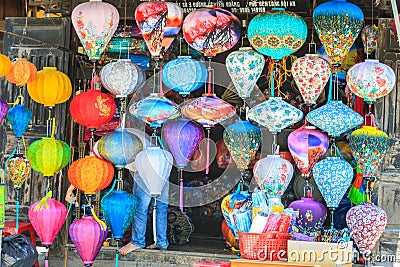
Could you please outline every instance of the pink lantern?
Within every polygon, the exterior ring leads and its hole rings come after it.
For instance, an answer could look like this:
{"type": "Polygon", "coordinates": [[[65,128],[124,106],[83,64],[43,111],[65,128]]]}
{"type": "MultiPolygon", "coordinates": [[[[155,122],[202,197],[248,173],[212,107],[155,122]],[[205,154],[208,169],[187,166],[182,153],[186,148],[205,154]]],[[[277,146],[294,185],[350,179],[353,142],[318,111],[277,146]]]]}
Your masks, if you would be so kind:
{"type": "Polygon", "coordinates": [[[328,81],[331,74],[331,67],[328,61],[317,55],[313,54],[307,54],[304,56],[299,58],[293,63],[292,67],[292,71],[293,77],[300,92],[303,97],[304,101],[307,105],[315,104],[317,99],[323,90],[328,81]]]}
{"type": "Polygon", "coordinates": [[[381,208],[377,206],[372,203],[363,203],[359,205],[352,208],[347,212],[346,219],[347,224],[350,229],[354,231],[353,238],[361,254],[366,255],[371,254],[372,250],[382,234],[386,226],[387,222],[387,215],[385,211],[381,208]]]}
{"type": "Polygon", "coordinates": [[[100,0],[90,0],[90,2],[81,3],[74,8],[71,15],[72,23],[79,38],[90,60],[98,60],[118,27],[119,19],[119,14],[117,9],[111,4],[103,2],[100,0]]]}

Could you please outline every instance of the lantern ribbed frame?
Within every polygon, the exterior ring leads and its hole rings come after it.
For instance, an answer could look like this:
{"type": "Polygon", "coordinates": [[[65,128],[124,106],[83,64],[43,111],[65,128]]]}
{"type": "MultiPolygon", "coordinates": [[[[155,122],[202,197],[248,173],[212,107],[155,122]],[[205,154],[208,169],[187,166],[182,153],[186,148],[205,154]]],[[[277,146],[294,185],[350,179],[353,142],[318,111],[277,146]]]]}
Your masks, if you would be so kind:
{"type": "Polygon", "coordinates": [[[10,71],[6,74],[6,78],[10,83],[14,83],[18,86],[23,86],[35,80],[37,75],[37,69],[35,65],[24,58],[18,58],[14,61],[12,61],[10,71]]]}

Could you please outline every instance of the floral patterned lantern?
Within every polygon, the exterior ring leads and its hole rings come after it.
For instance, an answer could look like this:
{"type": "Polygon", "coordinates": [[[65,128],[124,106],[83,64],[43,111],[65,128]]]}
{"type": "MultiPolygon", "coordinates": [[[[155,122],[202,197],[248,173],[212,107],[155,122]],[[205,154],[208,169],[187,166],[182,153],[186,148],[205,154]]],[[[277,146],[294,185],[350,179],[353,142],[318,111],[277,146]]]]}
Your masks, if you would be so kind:
{"type": "Polygon", "coordinates": [[[361,32],[362,41],[364,49],[365,54],[369,55],[376,51],[377,46],[378,34],[378,27],[375,25],[365,25],[361,32]]]}
{"type": "Polygon", "coordinates": [[[6,169],[7,177],[13,182],[15,190],[16,189],[20,189],[25,181],[28,177],[30,174],[31,168],[31,164],[29,160],[25,158],[22,154],[15,154],[15,155],[6,161],[6,169]]]}
{"type": "Polygon", "coordinates": [[[8,110],[7,114],[7,118],[15,135],[17,138],[21,138],[24,133],[26,130],[31,120],[33,115],[31,111],[22,104],[18,104],[8,110]]]}
{"type": "Polygon", "coordinates": [[[255,51],[250,47],[240,47],[239,51],[235,51],[229,54],[226,59],[226,65],[228,73],[231,78],[237,92],[238,96],[244,99],[249,98],[252,91],[256,85],[256,83],[260,76],[263,70],[265,64],[265,60],[263,56],[255,51]]]}
{"type": "Polygon", "coordinates": [[[323,225],[327,215],[327,210],[325,206],[321,203],[314,200],[314,198],[303,197],[299,200],[293,201],[288,207],[298,212],[296,219],[296,224],[310,227],[321,226],[323,225]]]}
{"type": "Polygon", "coordinates": [[[393,69],[386,65],[381,63],[375,59],[366,59],[365,62],[359,63],[350,68],[347,73],[347,85],[353,93],[362,98],[367,102],[375,102],[376,99],[384,96],[390,93],[394,87],[396,83],[396,77],[393,69]]]}
{"type": "Polygon", "coordinates": [[[82,3],[76,6],[73,10],[71,16],[72,23],[86,53],[91,61],[99,59],[118,26],[119,20],[119,14],[117,9],[111,4],[103,2],[100,0],[91,0],[88,2],[82,3]]]}
{"type": "Polygon", "coordinates": [[[328,81],[331,74],[331,68],[329,63],[324,59],[314,54],[307,54],[304,56],[299,58],[293,63],[292,68],[292,74],[298,88],[304,100],[305,104],[309,105],[316,104],[317,99],[323,90],[328,81]]]}
{"type": "Polygon", "coordinates": [[[0,53],[0,77],[2,77],[8,73],[10,71],[11,67],[11,63],[10,59],[6,56],[0,53]]]}
{"type": "Polygon", "coordinates": [[[13,60],[11,64],[11,68],[9,71],[6,75],[6,79],[11,83],[13,83],[20,87],[25,85],[35,80],[36,78],[37,73],[37,69],[35,65],[30,62],[25,58],[17,58],[14,62],[13,60]]]}

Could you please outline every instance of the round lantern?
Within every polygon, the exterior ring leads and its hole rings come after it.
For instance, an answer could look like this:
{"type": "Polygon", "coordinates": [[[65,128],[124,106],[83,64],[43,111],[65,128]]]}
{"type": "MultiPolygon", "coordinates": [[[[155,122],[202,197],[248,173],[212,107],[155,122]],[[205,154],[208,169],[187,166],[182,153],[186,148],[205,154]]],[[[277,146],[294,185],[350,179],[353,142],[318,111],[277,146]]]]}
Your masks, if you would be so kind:
{"type": "Polygon", "coordinates": [[[33,115],[31,111],[22,104],[18,104],[8,110],[7,114],[7,118],[15,135],[17,138],[21,138],[24,133],[26,130],[31,120],[33,115]]]}
{"type": "Polygon", "coordinates": [[[117,97],[126,97],[131,94],[138,90],[146,78],[144,72],[135,64],[129,59],[120,59],[120,60],[106,64],[102,69],[100,73],[101,82],[106,89],[117,97]]]}
{"type": "Polygon", "coordinates": [[[98,142],[98,150],[101,157],[115,165],[118,169],[124,168],[128,164],[134,161],[136,156],[138,152],[142,150],[143,146],[142,142],[136,135],[129,132],[125,129],[118,128],[112,133],[106,135],[101,138],[98,142]]]}
{"type": "Polygon", "coordinates": [[[228,11],[217,7],[210,8],[202,8],[193,11],[187,15],[183,23],[183,35],[187,43],[196,50],[202,53],[207,57],[212,57],[219,53],[225,52],[235,46],[238,41],[239,41],[240,37],[241,28],[239,19],[235,15],[228,11]]]}
{"type": "Polygon", "coordinates": [[[53,107],[55,104],[59,104],[67,101],[70,97],[72,93],[72,87],[71,82],[67,75],[59,71],[58,71],[56,67],[45,67],[37,73],[37,79],[29,83],[27,87],[29,95],[34,101],[42,104],[45,106],[53,107]]]}
{"type": "Polygon", "coordinates": [[[6,161],[6,169],[7,177],[13,182],[15,190],[16,189],[20,189],[22,185],[28,177],[30,173],[31,168],[31,164],[30,161],[20,154],[15,154],[15,155],[6,161]]]}
{"type": "Polygon", "coordinates": [[[369,55],[376,51],[378,38],[378,27],[375,25],[365,25],[361,32],[362,41],[364,49],[365,54],[369,55]]]}
{"type": "Polygon", "coordinates": [[[70,106],[70,111],[71,115],[75,121],[79,124],[88,127],[91,131],[102,125],[106,123],[112,119],[116,110],[116,105],[113,98],[107,94],[103,93],[98,90],[94,90],[90,89],[75,96],[72,100],[70,106]]]}
{"type": "Polygon", "coordinates": [[[316,104],[316,101],[328,82],[331,75],[331,67],[329,63],[324,59],[314,54],[307,54],[304,56],[299,58],[293,63],[292,68],[292,74],[298,88],[304,100],[305,104],[309,105],[316,104]]]}
{"type": "Polygon", "coordinates": [[[73,26],[82,44],[84,49],[90,60],[98,60],[118,27],[119,19],[119,14],[117,9],[111,4],[103,2],[100,0],[90,0],[89,2],[81,3],[74,8],[71,14],[71,18],[73,26]]]}
{"type": "Polygon", "coordinates": [[[108,162],[95,156],[87,156],[87,157],[74,161],[70,166],[68,172],[68,178],[72,185],[82,191],[86,194],[94,194],[99,191],[105,188],[110,184],[113,179],[114,175],[114,168],[111,163],[108,162]]]}
{"type": "Polygon", "coordinates": [[[23,86],[35,80],[36,78],[37,73],[37,69],[35,65],[31,63],[24,58],[17,58],[16,60],[11,63],[11,67],[10,71],[6,74],[6,78],[10,83],[14,83],[18,86],[23,86]]]}
{"type": "Polygon", "coordinates": [[[300,49],[306,40],[308,32],[307,25],[303,18],[292,12],[287,11],[283,8],[273,8],[271,10],[256,16],[250,21],[248,28],[248,37],[251,45],[259,52],[270,57],[275,60],[280,60],[284,57],[295,52],[300,49]]]}
{"type": "Polygon", "coordinates": [[[178,58],[167,62],[163,67],[162,74],[162,79],[164,84],[171,89],[177,92],[184,97],[190,94],[191,92],[196,90],[204,85],[207,79],[207,70],[205,65],[201,62],[193,59],[189,56],[179,56],[178,58]]]}
{"type": "Polygon", "coordinates": [[[339,66],[345,58],[350,48],[364,25],[364,16],[362,10],[357,5],[350,3],[345,0],[333,0],[321,4],[316,7],[313,13],[313,23],[320,40],[331,60],[331,64],[334,66],[339,66]]]}
{"type": "Polygon", "coordinates": [[[298,212],[296,219],[296,224],[309,227],[321,226],[324,224],[327,214],[327,210],[325,206],[321,203],[314,200],[314,198],[308,198],[304,197],[291,203],[288,207],[298,212]]]}
{"type": "Polygon", "coordinates": [[[238,169],[242,170],[246,170],[253,159],[261,144],[261,132],[260,128],[254,125],[247,121],[238,121],[235,123],[230,125],[224,130],[223,137],[225,144],[229,151],[232,158],[235,162],[238,169]]]}
{"type": "Polygon", "coordinates": [[[265,64],[265,60],[263,56],[255,51],[249,47],[240,47],[239,51],[235,51],[229,54],[226,59],[226,65],[228,73],[231,78],[234,85],[236,89],[238,96],[244,99],[249,98],[254,87],[262,72],[265,64]]]}
{"type": "Polygon", "coordinates": [[[143,2],[136,7],[135,14],[135,19],[142,35],[153,58],[154,57],[160,57],[164,53],[165,53],[179,32],[183,21],[183,10],[176,4],[171,2],[157,1],[152,1],[150,2],[143,2]]]}
{"type": "Polygon", "coordinates": [[[0,124],[4,119],[4,118],[7,114],[8,110],[8,106],[7,102],[1,99],[0,100],[0,124]]]}
{"type": "Polygon", "coordinates": [[[57,140],[53,137],[43,137],[42,139],[32,142],[27,151],[27,157],[31,162],[33,169],[41,173],[45,176],[52,176],[59,171],[65,167],[69,162],[71,155],[71,150],[67,143],[60,140],[57,140]]]}
{"type": "Polygon", "coordinates": [[[350,68],[347,73],[347,84],[351,91],[358,96],[362,98],[367,102],[375,102],[376,99],[384,96],[390,93],[394,87],[396,83],[396,77],[393,69],[386,65],[381,63],[375,59],[366,59],[365,62],[359,63],[350,68]]]}
{"type": "Polygon", "coordinates": [[[92,266],[93,263],[103,245],[103,243],[106,239],[108,235],[108,230],[103,228],[92,216],[88,216],[84,215],[81,219],[75,220],[71,225],[69,229],[69,233],[71,240],[74,244],[77,250],[78,255],[81,257],[82,261],[85,266],[92,266]]]}
{"type": "Polygon", "coordinates": [[[2,77],[8,73],[10,71],[11,67],[11,63],[10,59],[6,56],[0,53],[0,77],[2,77]]]}

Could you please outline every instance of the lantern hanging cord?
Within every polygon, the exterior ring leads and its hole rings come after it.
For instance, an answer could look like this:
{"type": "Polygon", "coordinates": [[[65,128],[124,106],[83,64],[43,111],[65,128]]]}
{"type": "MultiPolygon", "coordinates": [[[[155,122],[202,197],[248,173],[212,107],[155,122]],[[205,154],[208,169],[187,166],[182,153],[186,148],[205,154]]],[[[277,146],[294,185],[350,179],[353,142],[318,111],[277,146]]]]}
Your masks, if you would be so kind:
{"type": "Polygon", "coordinates": [[[52,120],[51,138],[55,138],[55,132],[56,124],[56,120],[54,117],[52,120]]]}

